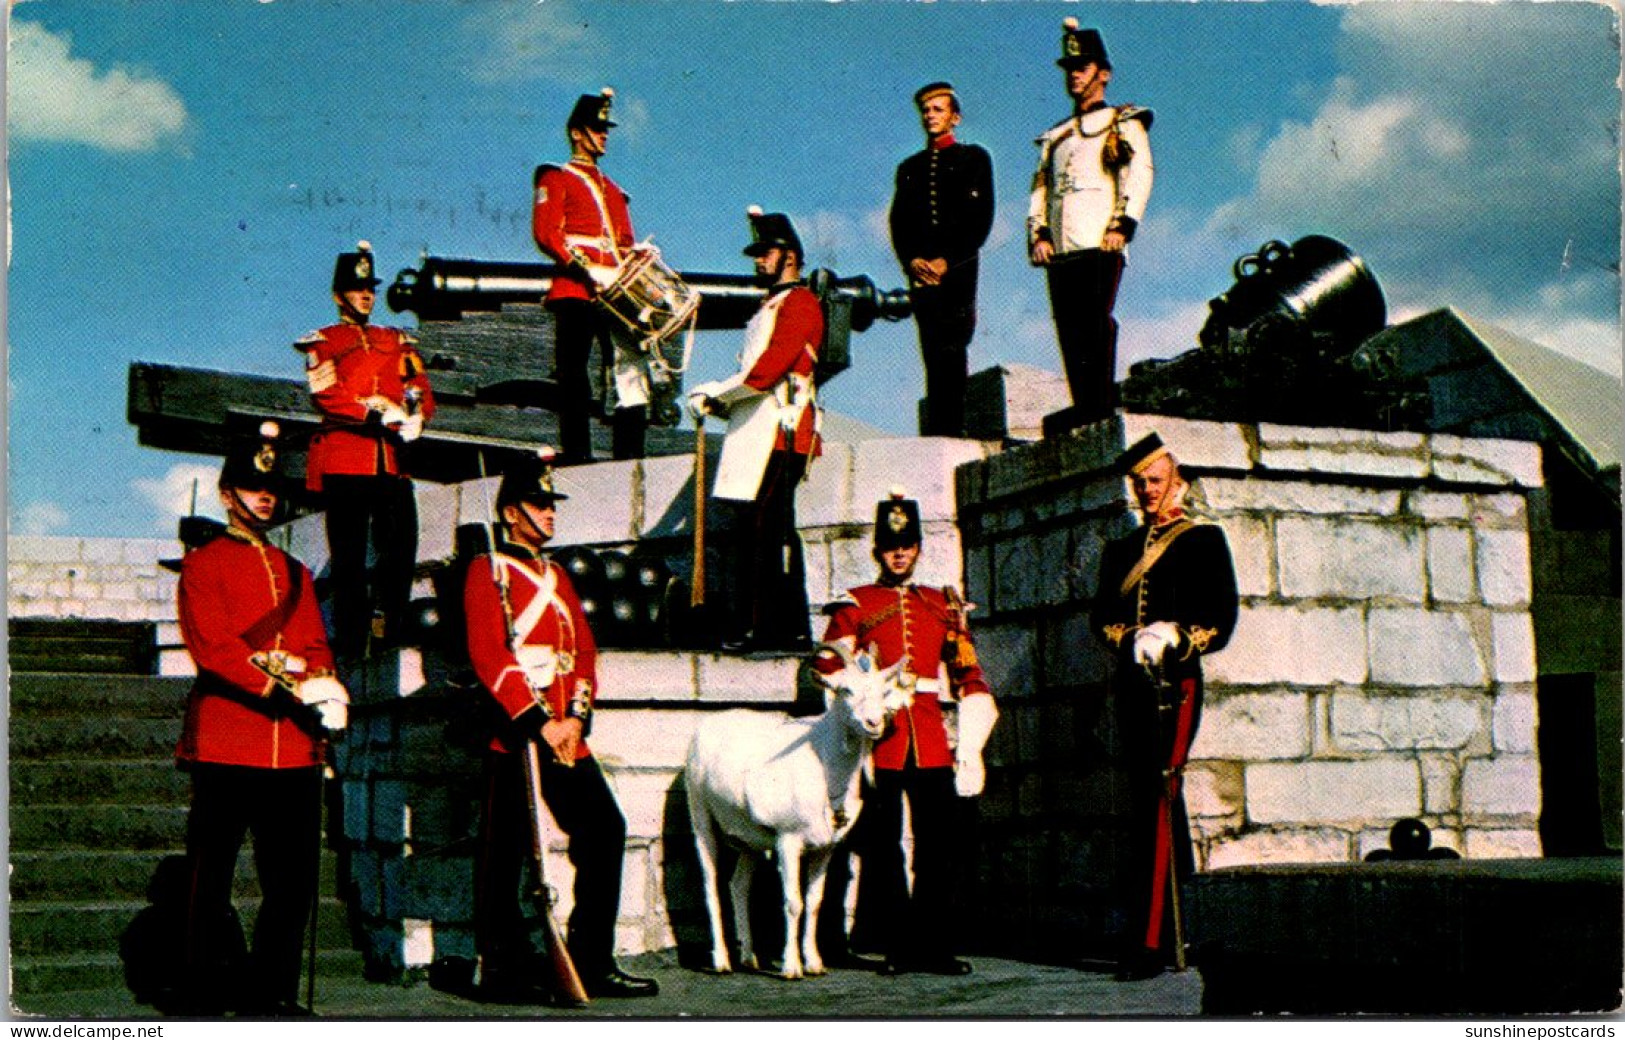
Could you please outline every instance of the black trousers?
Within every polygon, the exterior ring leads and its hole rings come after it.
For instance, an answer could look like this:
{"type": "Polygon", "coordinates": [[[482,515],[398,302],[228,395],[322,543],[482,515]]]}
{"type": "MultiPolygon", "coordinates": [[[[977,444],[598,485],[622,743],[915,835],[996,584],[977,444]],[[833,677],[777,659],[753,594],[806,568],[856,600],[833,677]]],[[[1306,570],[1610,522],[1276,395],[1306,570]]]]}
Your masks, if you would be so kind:
{"type": "Polygon", "coordinates": [[[219,1005],[239,1001],[251,1006],[297,1002],[302,963],[303,940],[316,892],[321,839],[320,768],[272,769],[202,763],[191,764],[192,796],[186,834],[191,880],[187,911],[186,976],[198,987],[193,1000],[219,1005]],[[217,924],[228,913],[238,854],[247,835],[253,835],[253,858],[263,898],[254,926],[247,979],[220,979],[217,965],[230,951],[216,948],[222,936],[217,924]]]}
{"type": "Polygon", "coordinates": [[[921,768],[909,763],[903,770],[876,770],[874,786],[864,801],[864,835],[857,915],[865,932],[878,933],[886,958],[899,962],[928,962],[948,959],[956,953],[954,899],[959,853],[960,800],[955,790],[953,767],[921,768]],[[908,802],[913,838],[912,862],[914,881],[911,892],[901,843],[904,797],[908,802]]]}
{"type": "Polygon", "coordinates": [[[1116,405],[1115,378],[1118,325],[1112,315],[1124,265],[1124,253],[1084,250],[1061,255],[1046,268],[1048,291],[1063,365],[1074,406],[1082,412],[1081,418],[1091,420],[1110,416],[1116,405]]]}
{"type": "MultiPolygon", "coordinates": [[[[536,896],[530,817],[521,755],[494,752],[487,755],[480,841],[476,863],[475,906],[476,947],[487,972],[521,972],[537,970],[537,960],[542,953],[540,923],[546,907],[536,896]]],[[[567,768],[553,761],[546,747],[542,748],[542,784],[545,803],[559,829],[569,837],[569,858],[575,870],[573,908],[568,924],[568,947],[579,974],[588,982],[614,969],[614,948],[626,834],[626,822],[595,758],[588,757],[567,768]]]]}
{"type": "Polygon", "coordinates": [[[404,476],[324,476],[325,522],[330,554],[329,583],[332,605],[332,645],[337,655],[352,660],[365,651],[374,613],[382,613],[388,638],[399,635],[406,614],[416,562],[418,523],[412,481],[404,476]],[[369,555],[374,563],[369,571],[369,555]]]}
{"type": "Polygon", "coordinates": [[[1128,769],[1130,868],[1119,880],[1119,900],[1126,913],[1127,929],[1121,945],[1130,954],[1143,949],[1174,950],[1173,912],[1170,903],[1174,885],[1169,879],[1170,850],[1178,885],[1185,888],[1196,867],[1181,777],[1170,794],[1165,771],[1185,763],[1200,723],[1202,700],[1200,676],[1185,678],[1158,692],[1137,678],[1120,678],[1116,693],[1118,717],[1128,769]]]}
{"type": "MultiPolygon", "coordinates": [[[[613,363],[614,346],[605,317],[597,305],[587,300],[566,299],[548,304],[555,320],[555,358],[553,378],[559,389],[555,409],[559,422],[561,464],[570,465],[591,462],[593,457],[590,416],[596,399],[589,367],[592,348],[595,342],[599,345],[602,362],[606,369],[613,363]]],[[[612,455],[617,460],[644,457],[649,408],[641,406],[616,408],[612,422],[612,455]]],[[[607,395],[611,392],[605,387],[600,393],[607,395]]]]}
{"type": "Polygon", "coordinates": [[[952,269],[938,286],[913,286],[910,291],[925,373],[926,412],[919,428],[922,436],[961,437],[964,433],[964,415],[969,346],[974,335],[976,320],[975,300],[977,272],[973,263],[967,268],[952,269]]]}
{"type": "Polygon", "coordinates": [[[760,646],[783,647],[811,638],[802,544],[796,528],[795,493],[808,465],[808,456],[777,449],[770,456],[755,501],[741,504],[735,525],[737,546],[732,555],[733,564],[727,597],[729,619],[725,638],[746,639],[760,646]]]}

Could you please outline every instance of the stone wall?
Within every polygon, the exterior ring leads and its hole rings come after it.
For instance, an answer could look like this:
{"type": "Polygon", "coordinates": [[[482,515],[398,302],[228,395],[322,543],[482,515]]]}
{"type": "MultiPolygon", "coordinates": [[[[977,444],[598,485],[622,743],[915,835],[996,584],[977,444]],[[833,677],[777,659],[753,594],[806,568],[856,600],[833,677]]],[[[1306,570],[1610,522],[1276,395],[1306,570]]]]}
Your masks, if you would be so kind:
{"type": "Polygon", "coordinates": [[[6,540],[7,579],[7,613],[10,618],[66,618],[127,621],[167,621],[175,618],[174,595],[177,573],[159,567],[159,559],[180,557],[181,545],[173,540],[11,535],[6,540]]]}
{"type": "Polygon", "coordinates": [[[1106,687],[1108,663],[1086,621],[1101,545],[1133,527],[1124,482],[1108,468],[1123,446],[1155,428],[1180,458],[1231,542],[1243,606],[1235,637],[1207,666],[1207,700],[1187,779],[1199,865],[1352,860],[1385,843],[1388,826],[1398,817],[1419,816],[1435,829],[1436,841],[1472,858],[1539,855],[1540,786],[1535,751],[1535,666],[1525,497],[1542,480],[1538,446],[1430,435],[1210,423],[1132,415],[963,467],[957,475],[969,597],[982,605],[977,639],[1006,712],[991,749],[996,767],[983,803],[982,875],[992,919],[1029,922],[1032,942],[1064,920],[1101,943],[1123,924],[1112,885],[1122,877],[1123,785],[1106,687]]]}

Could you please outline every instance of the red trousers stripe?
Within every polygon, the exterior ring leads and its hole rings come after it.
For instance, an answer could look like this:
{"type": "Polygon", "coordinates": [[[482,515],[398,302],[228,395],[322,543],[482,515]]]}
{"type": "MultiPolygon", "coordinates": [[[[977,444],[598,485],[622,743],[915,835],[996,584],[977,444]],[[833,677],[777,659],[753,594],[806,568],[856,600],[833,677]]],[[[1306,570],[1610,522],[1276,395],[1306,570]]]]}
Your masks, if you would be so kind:
{"type": "Polygon", "coordinates": [[[1165,766],[1165,782],[1158,800],[1155,845],[1151,884],[1152,888],[1145,941],[1146,948],[1157,949],[1161,946],[1162,923],[1168,893],[1171,887],[1170,870],[1173,852],[1172,815],[1172,799],[1179,796],[1183,769],[1190,749],[1195,702],[1195,680],[1189,678],[1181,683],[1174,736],[1165,766]]]}

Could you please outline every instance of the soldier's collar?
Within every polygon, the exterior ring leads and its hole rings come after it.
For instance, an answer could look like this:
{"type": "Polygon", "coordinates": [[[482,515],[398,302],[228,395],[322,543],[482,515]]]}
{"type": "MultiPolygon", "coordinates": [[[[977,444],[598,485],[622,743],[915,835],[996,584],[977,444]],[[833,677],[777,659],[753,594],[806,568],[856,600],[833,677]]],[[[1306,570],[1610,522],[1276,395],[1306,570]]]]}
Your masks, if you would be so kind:
{"type": "Polygon", "coordinates": [[[766,294],[769,298],[777,294],[806,284],[801,278],[793,280],[774,284],[773,286],[768,287],[766,294]]]}
{"type": "Polygon", "coordinates": [[[262,547],[268,544],[264,538],[254,532],[230,522],[226,527],[223,533],[227,536],[246,544],[258,547],[262,547]]]}
{"type": "Polygon", "coordinates": [[[1187,517],[1186,511],[1183,507],[1175,506],[1153,520],[1148,520],[1147,526],[1153,529],[1160,528],[1187,517]]]}
{"type": "Polygon", "coordinates": [[[951,131],[933,138],[929,142],[928,147],[932,150],[941,150],[952,146],[957,143],[954,133],[951,131]]]}
{"type": "Polygon", "coordinates": [[[1077,115],[1086,115],[1110,107],[1104,100],[1099,100],[1079,111],[1077,115]]]}

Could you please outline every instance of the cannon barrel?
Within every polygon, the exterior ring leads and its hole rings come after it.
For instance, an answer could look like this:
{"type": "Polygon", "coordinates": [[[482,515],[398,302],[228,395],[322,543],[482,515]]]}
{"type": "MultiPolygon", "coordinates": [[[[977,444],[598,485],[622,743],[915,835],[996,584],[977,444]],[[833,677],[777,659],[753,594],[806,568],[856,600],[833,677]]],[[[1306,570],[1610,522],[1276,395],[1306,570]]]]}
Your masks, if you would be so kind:
{"type": "Polygon", "coordinates": [[[1210,316],[1198,338],[1203,347],[1247,350],[1259,341],[1278,344],[1285,335],[1302,339],[1314,334],[1329,336],[1350,350],[1386,325],[1386,305],[1380,286],[1362,259],[1344,244],[1324,235],[1309,235],[1287,245],[1279,241],[1266,242],[1256,253],[1241,256],[1233,265],[1234,286],[1210,301],[1210,316]]]}
{"type": "MultiPolygon", "coordinates": [[[[422,320],[453,320],[470,311],[497,311],[506,303],[541,303],[562,267],[551,264],[447,258],[423,255],[418,268],[400,270],[385,297],[392,311],[414,313],[422,320]]],[[[866,276],[841,277],[821,268],[810,273],[809,285],[822,300],[848,309],[852,330],[863,332],[877,319],[897,321],[909,316],[912,307],[906,290],[881,290],[866,276]]],[[[700,330],[741,329],[747,324],[767,293],[750,275],[679,272],[679,276],[702,295],[696,318],[700,330]]]]}

